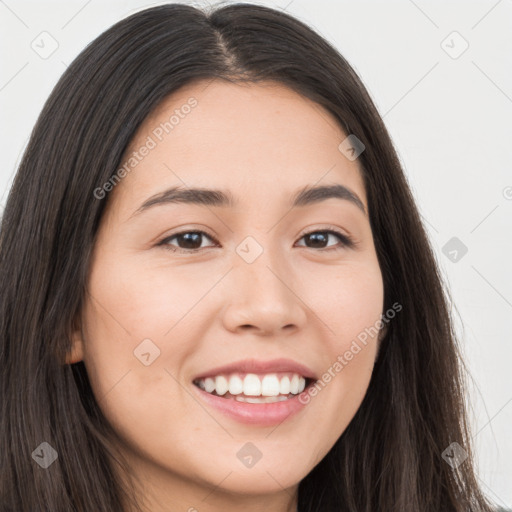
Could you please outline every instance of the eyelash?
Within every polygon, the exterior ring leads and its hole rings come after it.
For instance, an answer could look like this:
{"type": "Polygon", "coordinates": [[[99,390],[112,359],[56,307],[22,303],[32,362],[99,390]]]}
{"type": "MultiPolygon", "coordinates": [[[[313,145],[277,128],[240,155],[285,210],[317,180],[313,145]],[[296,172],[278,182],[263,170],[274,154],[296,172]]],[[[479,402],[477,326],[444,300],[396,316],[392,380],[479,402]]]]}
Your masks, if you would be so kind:
{"type": "MultiPolygon", "coordinates": [[[[308,232],[301,236],[300,240],[309,235],[319,233],[336,235],[342,244],[339,246],[330,247],[318,249],[316,251],[338,251],[345,248],[351,249],[356,247],[357,243],[349,236],[332,229],[326,229],[322,230],[316,230],[308,232]]],[[[191,234],[191,233],[204,235],[214,242],[218,244],[218,242],[214,237],[203,231],[199,230],[189,230],[176,233],[169,237],[164,238],[164,239],[155,245],[161,246],[165,249],[173,252],[192,253],[196,253],[202,250],[204,248],[190,249],[185,249],[170,245],[168,242],[177,237],[186,234],[191,234]]],[[[314,250],[314,248],[309,248],[314,250]]]]}

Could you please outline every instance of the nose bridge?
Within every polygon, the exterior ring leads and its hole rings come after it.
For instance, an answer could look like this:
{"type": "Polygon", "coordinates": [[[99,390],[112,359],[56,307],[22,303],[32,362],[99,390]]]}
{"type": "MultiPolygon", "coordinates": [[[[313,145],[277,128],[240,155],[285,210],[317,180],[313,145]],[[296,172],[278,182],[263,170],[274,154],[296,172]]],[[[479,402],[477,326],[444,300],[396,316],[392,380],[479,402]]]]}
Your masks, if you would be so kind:
{"type": "Polygon", "coordinates": [[[288,276],[291,272],[291,267],[286,264],[286,255],[282,253],[282,248],[277,241],[272,241],[272,234],[260,232],[257,234],[248,236],[237,246],[236,250],[238,257],[234,267],[241,280],[247,280],[247,284],[254,290],[259,292],[260,296],[264,296],[267,292],[276,299],[287,300],[290,292],[285,285],[288,276]]]}
{"type": "Polygon", "coordinates": [[[305,317],[300,301],[293,291],[291,267],[286,260],[286,256],[279,245],[278,241],[270,242],[272,237],[269,233],[248,236],[237,246],[232,277],[236,289],[231,297],[227,320],[231,328],[250,325],[262,330],[268,332],[290,325],[297,326],[303,322],[305,317]]]}

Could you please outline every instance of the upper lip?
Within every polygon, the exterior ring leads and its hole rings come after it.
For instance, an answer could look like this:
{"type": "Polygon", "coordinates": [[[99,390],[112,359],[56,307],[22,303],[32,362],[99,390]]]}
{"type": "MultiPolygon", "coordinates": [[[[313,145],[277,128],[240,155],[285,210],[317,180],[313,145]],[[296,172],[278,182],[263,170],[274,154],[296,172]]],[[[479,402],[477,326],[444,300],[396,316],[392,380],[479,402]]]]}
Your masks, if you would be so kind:
{"type": "Polygon", "coordinates": [[[309,368],[302,364],[286,358],[281,358],[267,361],[261,361],[253,359],[240,360],[232,363],[207,370],[196,376],[193,380],[239,372],[244,373],[266,374],[274,372],[289,372],[296,373],[304,377],[317,380],[314,372],[309,368]]]}

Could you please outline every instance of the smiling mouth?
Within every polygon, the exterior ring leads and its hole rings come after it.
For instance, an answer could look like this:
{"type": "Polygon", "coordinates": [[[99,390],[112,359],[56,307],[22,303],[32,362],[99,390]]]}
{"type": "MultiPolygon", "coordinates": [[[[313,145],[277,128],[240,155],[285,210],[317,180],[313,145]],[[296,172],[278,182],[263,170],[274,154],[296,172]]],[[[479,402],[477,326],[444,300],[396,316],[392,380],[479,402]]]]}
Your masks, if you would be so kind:
{"type": "Polygon", "coordinates": [[[229,400],[234,400],[238,402],[255,403],[274,403],[292,399],[313,384],[314,380],[293,372],[280,372],[262,375],[252,373],[242,374],[220,375],[193,380],[193,384],[209,394],[229,400]]]}

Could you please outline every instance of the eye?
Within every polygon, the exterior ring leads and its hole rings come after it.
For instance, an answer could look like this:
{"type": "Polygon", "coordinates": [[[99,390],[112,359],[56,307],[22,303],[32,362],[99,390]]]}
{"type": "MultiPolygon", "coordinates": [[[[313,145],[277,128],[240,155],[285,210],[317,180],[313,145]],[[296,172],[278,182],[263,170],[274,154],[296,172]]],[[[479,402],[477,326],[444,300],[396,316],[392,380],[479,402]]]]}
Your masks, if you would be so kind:
{"type": "Polygon", "coordinates": [[[191,252],[197,252],[201,247],[201,238],[205,237],[217,242],[215,239],[203,231],[185,231],[166,238],[156,245],[163,246],[167,249],[172,251],[191,252]],[[178,241],[179,247],[173,246],[169,242],[175,239],[178,241]]]}
{"type": "Polygon", "coordinates": [[[347,235],[345,235],[334,230],[319,230],[307,233],[300,238],[302,239],[306,239],[313,242],[313,247],[311,248],[316,248],[328,250],[339,250],[345,247],[352,248],[355,246],[355,242],[347,235]],[[339,246],[323,247],[323,244],[328,242],[330,236],[336,237],[340,242],[339,246]],[[320,245],[321,247],[317,247],[320,245]]]}

